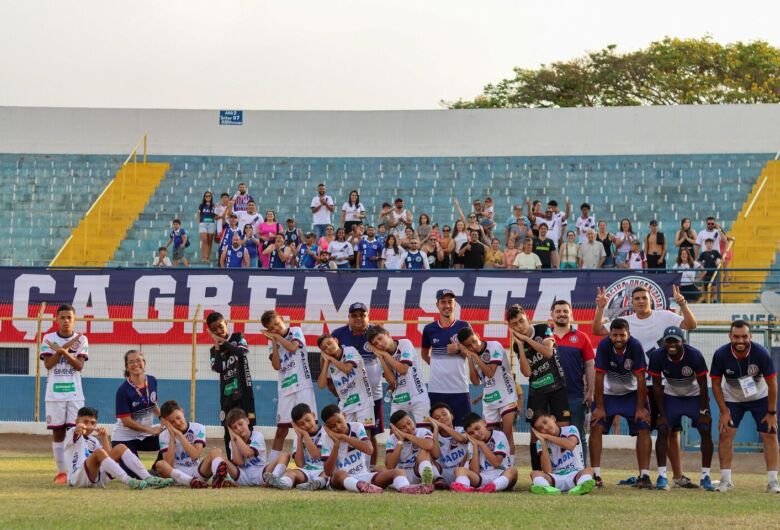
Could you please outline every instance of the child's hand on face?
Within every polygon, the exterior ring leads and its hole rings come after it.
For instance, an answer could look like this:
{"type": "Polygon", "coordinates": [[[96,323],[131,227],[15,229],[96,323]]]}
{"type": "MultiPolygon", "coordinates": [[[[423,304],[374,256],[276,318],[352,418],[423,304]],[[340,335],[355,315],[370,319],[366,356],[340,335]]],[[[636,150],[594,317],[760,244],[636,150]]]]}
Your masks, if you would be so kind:
{"type": "Polygon", "coordinates": [[[84,425],[79,423],[80,424],[76,424],[75,431],[74,431],[77,436],[81,436],[84,434],[85,430],[85,429],[84,425]]]}
{"type": "Polygon", "coordinates": [[[101,437],[105,436],[107,433],[107,431],[105,427],[103,426],[98,426],[95,430],[96,434],[101,437]]]}
{"type": "Polygon", "coordinates": [[[305,431],[299,427],[295,424],[292,425],[293,429],[296,434],[297,435],[302,438],[304,437],[305,431]]]}

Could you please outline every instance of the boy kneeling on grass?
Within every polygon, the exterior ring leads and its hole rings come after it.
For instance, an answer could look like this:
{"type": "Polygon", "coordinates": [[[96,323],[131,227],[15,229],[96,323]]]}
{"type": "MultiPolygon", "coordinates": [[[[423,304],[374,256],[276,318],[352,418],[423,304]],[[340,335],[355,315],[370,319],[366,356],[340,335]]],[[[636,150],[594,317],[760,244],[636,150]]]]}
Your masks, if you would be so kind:
{"type": "Polygon", "coordinates": [[[112,448],[105,427],[97,427],[98,412],[94,408],[82,407],[77,411],[76,424],[66,432],[64,455],[69,466],[67,472],[68,486],[82,488],[103,487],[113,479],[118,479],[132,489],[159,488],[170,486],[174,481],[151,476],[137,457],[123,444],[119,444],[112,448]],[[120,461],[142,479],[140,480],[132,478],[119,466],[120,461]]]}
{"type": "Polygon", "coordinates": [[[558,426],[555,416],[542,411],[535,411],[533,424],[533,433],[537,439],[536,448],[539,453],[542,471],[534,470],[530,474],[532,481],[531,492],[535,494],[560,495],[563,491],[571,495],[583,495],[588,493],[597,485],[593,477],[593,469],[585,467],[580,436],[577,428],[572,425],[558,426]]]}
{"type": "Polygon", "coordinates": [[[511,465],[509,442],[505,434],[498,429],[492,431],[488,429],[485,421],[477,413],[469,413],[463,419],[463,427],[470,441],[469,452],[470,462],[468,467],[458,467],[455,471],[455,482],[450,486],[451,491],[468,492],[491,493],[504,490],[511,490],[517,481],[518,476],[517,469],[511,465]]]}
{"type": "Polygon", "coordinates": [[[390,416],[391,432],[386,441],[386,449],[385,464],[388,469],[400,469],[404,471],[410,484],[422,484],[428,487],[426,493],[434,491],[432,483],[434,476],[431,455],[432,451],[438,454],[438,448],[435,444],[432,433],[429,429],[417,427],[414,420],[406,410],[397,410],[390,416]]]}

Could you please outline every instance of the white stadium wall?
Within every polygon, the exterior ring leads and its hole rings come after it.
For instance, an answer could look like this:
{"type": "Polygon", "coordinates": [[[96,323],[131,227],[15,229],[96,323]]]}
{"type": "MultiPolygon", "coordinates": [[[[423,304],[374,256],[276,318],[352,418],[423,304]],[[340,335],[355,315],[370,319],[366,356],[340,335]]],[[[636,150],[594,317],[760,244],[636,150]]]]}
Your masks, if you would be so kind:
{"type": "Polygon", "coordinates": [[[721,105],[717,106],[691,106],[560,109],[387,111],[376,112],[284,111],[244,111],[242,125],[219,125],[219,110],[89,109],[0,107],[0,153],[126,154],[144,132],[150,134],[150,153],[169,155],[387,157],[422,156],[513,156],[726,153],[775,153],[780,147],[780,105],[721,105]]]}

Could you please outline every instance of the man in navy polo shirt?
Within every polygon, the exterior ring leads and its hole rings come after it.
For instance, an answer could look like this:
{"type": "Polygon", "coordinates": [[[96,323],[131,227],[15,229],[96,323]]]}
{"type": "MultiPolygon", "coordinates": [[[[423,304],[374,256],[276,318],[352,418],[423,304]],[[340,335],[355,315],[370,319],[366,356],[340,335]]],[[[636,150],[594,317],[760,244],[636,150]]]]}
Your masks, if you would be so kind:
{"type": "Polygon", "coordinates": [[[430,366],[428,392],[431,403],[444,402],[453,410],[453,426],[462,426],[462,418],[472,410],[469,391],[468,367],[465,354],[461,350],[456,336],[461,329],[469,327],[467,322],[455,319],[456,294],[451,290],[442,288],[436,294],[439,319],[425,326],[422,333],[422,343],[421,356],[430,366]]]}
{"type": "Polygon", "coordinates": [[[341,346],[350,346],[354,348],[361,354],[374,398],[374,408],[375,426],[370,429],[370,437],[374,451],[371,457],[371,464],[375,466],[378,452],[377,448],[376,435],[384,432],[383,407],[382,368],[366,337],[366,331],[370,328],[368,308],[363,302],[356,302],[349,306],[348,324],[332,331],[332,336],[336,338],[341,346]]]}

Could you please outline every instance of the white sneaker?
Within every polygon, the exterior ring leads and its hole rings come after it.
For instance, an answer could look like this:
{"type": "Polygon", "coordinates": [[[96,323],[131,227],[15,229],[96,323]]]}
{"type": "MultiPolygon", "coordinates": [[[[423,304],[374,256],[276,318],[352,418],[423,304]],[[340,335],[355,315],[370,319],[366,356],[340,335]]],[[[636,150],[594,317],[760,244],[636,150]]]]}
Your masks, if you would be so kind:
{"type": "Polygon", "coordinates": [[[766,492],[771,493],[780,493],[780,483],[776,480],[769,482],[766,489],[766,492]]]}
{"type": "Polygon", "coordinates": [[[722,479],[716,489],[717,492],[723,493],[728,492],[733,490],[733,485],[731,481],[724,481],[722,479]]]}

